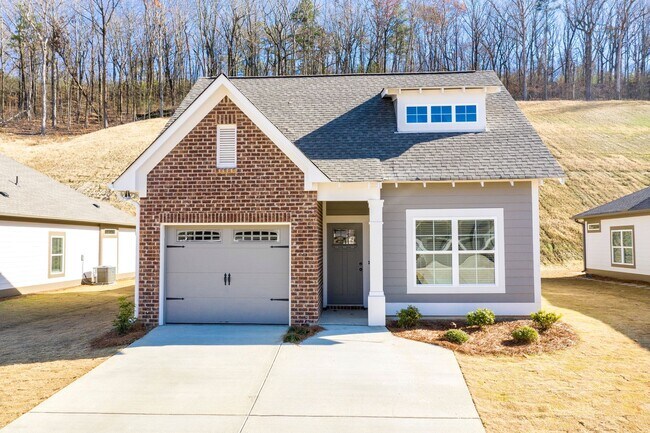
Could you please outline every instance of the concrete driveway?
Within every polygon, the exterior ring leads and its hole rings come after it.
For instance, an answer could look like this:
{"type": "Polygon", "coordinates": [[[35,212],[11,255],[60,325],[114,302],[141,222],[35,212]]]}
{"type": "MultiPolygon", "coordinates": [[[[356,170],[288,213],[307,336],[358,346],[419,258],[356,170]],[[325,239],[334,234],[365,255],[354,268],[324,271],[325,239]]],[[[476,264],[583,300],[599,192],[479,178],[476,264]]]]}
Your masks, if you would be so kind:
{"type": "Polygon", "coordinates": [[[280,343],[286,327],[226,325],[198,326],[173,325],[160,327],[93,370],[3,429],[3,433],[82,433],[134,432],[169,433],[190,432],[194,433],[355,432],[484,432],[483,428],[455,358],[450,351],[434,346],[393,337],[386,329],[357,326],[328,325],[326,330],[299,346],[280,343]]]}

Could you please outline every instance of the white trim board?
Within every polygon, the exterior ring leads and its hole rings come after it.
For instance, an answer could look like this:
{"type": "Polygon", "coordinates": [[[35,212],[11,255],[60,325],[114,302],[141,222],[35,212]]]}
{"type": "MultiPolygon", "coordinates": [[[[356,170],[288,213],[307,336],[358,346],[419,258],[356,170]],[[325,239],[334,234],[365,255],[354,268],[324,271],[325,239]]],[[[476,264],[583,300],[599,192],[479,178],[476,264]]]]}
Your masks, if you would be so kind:
{"type": "MultiPolygon", "coordinates": [[[[330,182],[329,178],[287,138],[240,92],[225,75],[221,74],[204,91],[161,136],[156,139],[112,184],[112,189],[120,191],[137,191],[142,198],[147,196],[147,176],[150,171],[157,166],[164,157],[216,106],[227,96],[270,140],[274,142],[305,175],[305,190],[314,190],[313,182],[330,182]]],[[[216,145],[216,129],[215,131],[215,147],[216,145]]]]}
{"type": "Polygon", "coordinates": [[[386,303],[386,314],[393,317],[400,310],[406,308],[410,305],[415,306],[423,316],[465,316],[468,312],[473,311],[479,308],[487,308],[493,311],[496,315],[515,316],[527,316],[532,313],[537,311],[541,308],[537,302],[525,303],[427,303],[389,303],[386,303]]]}

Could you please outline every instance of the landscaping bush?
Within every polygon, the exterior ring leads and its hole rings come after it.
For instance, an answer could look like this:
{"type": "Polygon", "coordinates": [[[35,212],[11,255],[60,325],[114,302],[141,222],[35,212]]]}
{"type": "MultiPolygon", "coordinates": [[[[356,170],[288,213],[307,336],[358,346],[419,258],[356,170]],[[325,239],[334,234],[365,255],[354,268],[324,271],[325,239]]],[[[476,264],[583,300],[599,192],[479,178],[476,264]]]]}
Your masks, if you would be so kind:
{"type": "Polygon", "coordinates": [[[467,314],[467,322],[469,326],[477,326],[483,328],[484,326],[493,325],[495,322],[495,313],[488,309],[478,309],[467,314]]]}
{"type": "Polygon", "coordinates": [[[461,330],[457,329],[451,329],[446,331],[444,335],[445,340],[454,343],[458,344],[462,344],[469,340],[469,335],[465,332],[461,330]]]}
{"type": "Polygon", "coordinates": [[[113,323],[115,330],[118,335],[123,335],[129,332],[133,327],[135,323],[136,319],[134,316],[134,303],[130,301],[125,297],[121,297],[118,299],[119,305],[119,310],[116,318],[113,323]]]}
{"type": "Polygon", "coordinates": [[[314,335],[323,330],[323,328],[319,326],[315,325],[303,325],[301,326],[290,326],[284,336],[282,340],[286,343],[291,343],[298,344],[308,338],[314,335]]]}
{"type": "Polygon", "coordinates": [[[397,323],[400,328],[411,328],[415,327],[422,316],[418,309],[414,305],[410,305],[406,308],[400,310],[397,314],[398,319],[397,323]]]}
{"type": "Polygon", "coordinates": [[[557,313],[542,310],[531,314],[531,318],[534,323],[543,331],[550,329],[556,322],[560,320],[561,315],[557,313]]]}
{"type": "Polygon", "coordinates": [[[512,332],[512,338],[518,343],[523,343],[528,344],[538,340],[539,336],[538,332],[534,328],[527,326],[523,326],[516,329],[512,332]]]}

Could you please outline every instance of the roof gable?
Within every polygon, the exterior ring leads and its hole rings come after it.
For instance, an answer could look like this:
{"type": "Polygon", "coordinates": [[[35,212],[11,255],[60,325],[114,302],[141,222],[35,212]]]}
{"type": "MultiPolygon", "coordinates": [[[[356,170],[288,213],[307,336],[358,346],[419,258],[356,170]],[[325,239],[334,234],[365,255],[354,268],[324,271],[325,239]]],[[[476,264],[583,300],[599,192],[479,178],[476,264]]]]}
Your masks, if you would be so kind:
{"type": "Polygon", "coordinates": [[[215,79],[200,80],[176,111],[157,139],[111,184],[113,189],[125,191],[137,191],[143,198],[147,194],[147,174],[226,96],[263,132],[305,173],[305,189],[314,190],[312,183],[317,182],[329,182],[328,178],[250,102],[230,81],[225,75],[221,75],[215,79]]]}

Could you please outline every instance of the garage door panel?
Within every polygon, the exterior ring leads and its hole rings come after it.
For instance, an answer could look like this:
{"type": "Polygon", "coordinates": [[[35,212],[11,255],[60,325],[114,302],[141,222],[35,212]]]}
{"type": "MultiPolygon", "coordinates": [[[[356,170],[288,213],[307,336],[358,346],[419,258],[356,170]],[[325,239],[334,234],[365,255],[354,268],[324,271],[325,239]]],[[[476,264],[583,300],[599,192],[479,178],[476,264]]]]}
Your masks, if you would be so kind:
{"type": "MultiPolygon", "coordinates": [[[[202,227],[183,227],[182,230],[218,230],[221,234],[221,242],[197,242],[187,241],[182,243],[183,248],[167,248],[166,255],[165,295],[166,299],[166,323],[262,323],[285,324],[289,321],[289,270],[289,248],[271,248],[271,246],[281,246],[288,242],[288,227],[265,228],[253,226],[230,227],[220,226],[202,227]],[[237,230],[274,230],[279,232],[281,242],[257,241],[252,240],[235,242],[232,234],[237,230]],[[224,284],[224,274],[230,273],[230,284],[224,284]]],[[[170,227],[167,232],[169,241],[167,245],[182,245],[174,242],[178,228],[170,227]]]]}
{"type": "Polygon", "coordinates": [[[269,302],[261,299],[237,298],[196,298],[168,301],[168,322],[173,323],[246,323],[269,324],[286,324],[288,320],[288,302],[284,301],[269,302]]]}
{"type": "Polygon", "coordinates": [[[166,267],[168,273],[181,272],[203,272],[207,271],[214,272],[224,272],[228,262],[228,250],[220,246],[211,248],[193,248],[189,247],[181,248],[168,248],[167,254],[166,267]]]}

